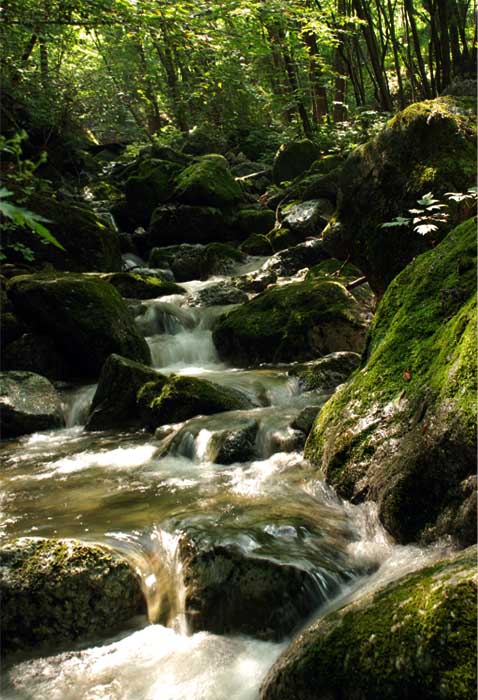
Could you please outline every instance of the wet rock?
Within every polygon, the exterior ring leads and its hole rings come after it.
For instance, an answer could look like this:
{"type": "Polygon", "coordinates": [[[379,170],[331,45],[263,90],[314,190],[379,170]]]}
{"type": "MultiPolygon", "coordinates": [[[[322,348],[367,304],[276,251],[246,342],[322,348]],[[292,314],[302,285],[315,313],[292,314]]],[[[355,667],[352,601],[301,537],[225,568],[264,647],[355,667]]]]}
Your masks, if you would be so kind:
{"type": "Polygon", "coordinates": [[[210,206],[193,206],[182,204],[166,204],[154,209],[147,234],[142,244],[138,243],[143,254],[155,246],[169,246],[182,243],[197,244],[204,244],[216,241],[233,240],[237,234],[234,229],[226,219],[224,214],[219,208],[210,206]]]}
{"type": "Polygon", "coordinates": [[[324,248],[320,240],[315,239],[301,243],[277,253],[268,260],[265,264],[265,269],[273,271],[279,276],[292,276],[302,269],[311,267],[330,257],[324,248]]]}
{"type": "Polygon", "coordinates": [[[89,431],[128,428],[136,428],[143,427],[144,421],[137,403],[137,394],[141,387],[148,382],[155,381],[157,386],[162,379],[165,384],[167,379],[151,368],[115,354],[111,354],[103,365],[85,429],[89,431]]]}
{"type": "Polygon", "coordinates": [[[311,574],[291,565],[279,564],[270,560],[248,557],[238,550],[231,547],[217,546],[202,550],[186,539],[180,545],[184,582],[186,587],[185,608],[188,625],[193,632],[205,630],[218,634],[245,634],[264,639],[278,640],[290,633],[321,601],[321,595],[311,574]]]}
{"type": "Polygon", "coordinates": [[[378,308],[369,335],[363,368],[338,390],[322,409],[307,442],[305,454],[344,498],[357,502],[370,499],[378,502],[381,521],[398,541],[432,540],[449,534],[466,545],[476,540],[476,529],[468,507],[469,495],[463,485],[476,470],[476,299],[476,226],[472,219],[455,229],[434,249],[416,258],[390,285],[378,308]]]}
{"type": "Polygon", "coordinates": [[[183,170],[178,177],[174,196],[181,204],[222,208],[230,206],[242,199],[242,191],[225,165],[217,160],[208,158],[192,164],[183,170]]]}
{"type": "Polygon", "coordinates": [[[154,428],[162,424],[178,423],[198,415],[209,415],[225,411],[248,409],[254,407],[248,396],[239,390],[228,387],[222,387],[209,381],[192,377],[171,375],[166,384],[155,385],[145,385],[139,395],[141,404],[145,411],[149,410],[150,416],[150,425],[154,428]]]}
{"type": "Polygon", "coordinates": [[[477,591],[476,568],[476,547],[399,579],[378,592],[366,595],[315,623],[299,636],[273,666],[261,688],[261,700],[328,700],[386,698],[393,700],[421,697],[427,700],[434,698],[474,698],[476,690],[476,609],[477,591]]]}
{"type": "Polygon", "coordinates": [[[440,199],[447,192],[465,192],[476,180],[476,127],[474,119],[475,104],[468,98],[443,97],[411,105],[390,120],[384,130],[366,144],[354,150],[342,168],[339,183],[341,193],[336,213],[323,234],[324,245],[333,257],[348,259],[362,269],[374,291],[381,296],[388,284],[415,256],[436,244],[444,234],[421,235],[409,227],[381,228],[383,222],[389,222],[397,216],[407,216],[410,208],[416,208],[418,199],[428,192],[440,199]]]}
{"type": "Polygon", "coordinates": [[[149,265],[154,266],[169,265],[177,281],[182,282],[198,279],[206,279],[210,276],[217,274],[223,274],[229,271],[239,262],[243,261],[244,256],[241,252],[229,245],[221,243],[212,243],[206,246],[201,245],[183,244],[179,246],[170,246],[163,248],[153,248],[149,260],[149,265]]]}
{"type": "Polygon", "coordinates": [[[262,269],[233,279],[232,282],[238,289],[248,293],[259,293],[265,290],[269,285],[273,284],[277,281],[277,277],[276,273],[268,269],[262,269]]]}
{"type": "Polygon", "coordinates": [[[246,302],[248,298],[247,294],[234,286],[223,282],[221,282],[201,289],[196,293],[191,304],[197,306],[214,306],[221,305],[238,304],[246,302]]]}
{"type": "Polygon", "coordinates": [[[307,139],[295,141],[282,145],[276,154],[274,160],[272,172],[273,182],[277,185],[285,181],[290,181],[305,172],[320,155],[320,149],[315,143],[307,139]]]}
{"type": "Polygon", "coordinates": [[[74,372],[67,359],[61,352],[52,338],[44,335],[32,333],[25,333],[6,346],[2,359],[2,365],[4,369],[32,372],[46,377],[51,380],[67,380],[74,372]]]}
{"type": "Polygon", "coordinates": [[[364,349],[366,325],[362,318],[359,304],[339,283],[327,281],[293,283],[268,289],[253,299],[219,318],[213,328],[213,339],[220,357],[240,366],[244,366],[265,362],[288,362],[292,360],[306,360],[329,353],[343,350],[356,352],[364,349]]]}
{"type": "Polygon", "coordinates": [[[32,372],[16,371],[0,372],[0,406],[2,417],[2,438],[8,438],[39,431],[64,427],[64,419],[60,399],[55,389],[48,379],[32,372]]]}
{"type": "Polygon", "coordinates": [[[134,615],[145,612],[145,605],[139,581],[127,562],[107,549],[94,544],[84,544],[74,540],[61,540],[34,538],[21,538],[8,543],[0,551],[0,590],[2,601],[1,629],[2,635],[2,653],[6,655],[16,651],[33,648],[43,644],[58,646],[87,638],[110,635],[116,631],[134,615]]]}
{"type": "Polygon", "coordinates": [[[281,430],[274,431],[268,438],[268,451],[269,455],[274,454],[279,452],[284,453],[288,453],[302,451],[305,443],[305,436],[303,431],[292,426],[289,426],[288,428],[281,430]]]}
{"type": "Polygon", "coordinates": [[[298,377],[302,391],[320,390],[325,393],[331,393],[338,385],[343,383],[350,375],[353,371],[359,367],[361,359],[360,355],[354,352],[341,352],[335,352],[308,363],[289,368],[289,375],[298,377]]]}
{"type": "Polygon", "coordinates": [[[318,405],[312,405],[304,408],[292,422],[290,427],[308,435],[316,418],[318,414],[322,407],[318,405]]]}
{"type": "Polygon", "coordinates": [[[173,282],[159,280],[157,277],[145,276],[135,273],[124,272],[120,273],[112,273],[101,277],[111,284],[118,290],[122,297],[137,299],[150,299],[177,294],[185,294],[186,290],[173,282]]]}
{"type": "Polygon", "coordinates": [[[330,201],[325,199],[316,199],[306,201],[293,205],[283,212],[282,226],[295,232],[299,232],[305,236],[310,235],[318,235],[323,229],[333,213],[334,208],[330,201]]]}
{"type": "Polygon", "coordinates": [[[68,274],[22,276],[12,279],[9,284],[9,291],[16,313],[39,332],[52,338],[78,377],[97,377],[106,358],[114,352],[133,360],[150,363],[150,352],[145,340],[136,329],[132,315],[116,289],[106,282],[93,276],[68,274]]]}

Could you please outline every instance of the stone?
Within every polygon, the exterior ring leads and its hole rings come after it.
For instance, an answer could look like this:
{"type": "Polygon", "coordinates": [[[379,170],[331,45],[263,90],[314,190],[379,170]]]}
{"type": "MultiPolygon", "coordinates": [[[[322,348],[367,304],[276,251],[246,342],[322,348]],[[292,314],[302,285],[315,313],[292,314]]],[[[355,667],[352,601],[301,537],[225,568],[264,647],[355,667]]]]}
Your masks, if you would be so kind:
{"type": "Polygon", "coordinates": [[[156,246],[169,246],[183,243],[194,244],[206,244],[211,242],[233,240],[236,234],[233,227],[227,222],[224,214],[219,208],[210,206],[198,206],[170,204],[160,206],[153,212],[147,234],[142,245],[148,250],[156,246]]]}
{"type": "Polygon", "coordinates": [[[135,326],[133,317],[117,290],[112,285],[94,276],[65,273],[21,276],[11,279],[9,285],[9,293],[17,314],[39,332],[52,338],[78,377],[89,378],[97,377],[106,358],[114,352],[133,360],[150,364],[151,358],[148,345],[135,326]]]}
{"type": "Polygon", "coordinates": [[[110,636],[124,625],[135,615],[145,613],[145,603],[138,577],[126,561],[105,547],[93,544],[63,539],[21,538],[9,542],[0,549],[0,590],[2,602],[1,630],[2,636],[1,654],[7,655],[14,652],[37,648],[42,645],[60,646],[100,636],[110,636]]]}
{"type": "Polygon", "coordinates": [[[220,282],[203,288],[198,291],[194,296],[191,305],[196,306],[214,306],[221,305],[240,304],[248,301],[248,295],[243,291],[230,284],[224,282],[220,282]]]}
{"type": "Polygon", "coordinates": [[[361,369],[333,395],[321,411],[306,444],[305,455],[342,497],[355,502],[371,500],[378,502],[379,516],[384,526],[399,542],[430,541],[448,535],[465,544],[474,543],[476,536],[476,520],[470,507],[469,479],[476,469],[476,226],[472,218],[455,229],[434,249],[417,257],[390,284],[378,308],[371,328],[361,369]]]}
{"type": "Polygon", "coordinates": [[[274,272],[279,276],[284,277],[293,275],[303,268],[309,268],[330,257],[324,248],[321,241],[317,239],[314,239],[298,244],[277,253],[268,260],[265,264],[265,268],[274,272]]]}
{"type": "Polygon", "coordinates": [[[229,271],[238,263],[244,260],[243,253],[230,245],[222,243],[212,243],[205,246],[201,245],[185,244],[177,246],[169,246],[162,248],[152,248],[148,264],[154,267],[165,265],[169,266],[178,282],[184,282],[197,279],[206,279],[212,275],[223,274],[229,271]]]}
{"type": "Polygon", "coordinates": [[[2,359],[2,365],[4,369],[13,370],[19,370],[36,373],[54,381],[68,380],[74,373],[74,369],[69,364],[67,359],[61,352],[52,338],[44,335],[33,333],[24,333],[5,347],[2,359]]]}
{"type": "Polygon", "coordinates": [[[282,219],[281,226],[288,228],[295,232],[300,232],[304,237],[310,235],[318,235],[324,228],[333,213],[334,208],[330,201],[326,199],[314,199],[292,205],[282,211],[282,219]]]}
{"type": "Polygon", "coordinates": [[[307,406],[303,409],[301,411],[291,423],[290,426],[292,429],[300,431],[308,435],[316,418],[318,414],[322,407],[318,405],[310,405],[312,406],[307,406]]]}
{"type": "Polygon", "coordinates": [[[181,204],[221,208],[228,207],[242,200],[242,192],[239,186],[235,181],[228,168],[216,160],[203,159],[184,169],[177,178],[177,182],[174,196],[181,204]]]}
{"type": "Polygon", "coordinates": [[[154,276],[146,276],[136,273],[122,272],[120,273],[111,273],[106,275],[102,275],[101,278],[113,285],[118,290],[122,297],[137,299],[149,299],[178,294],[185,294],[186,290],[173,282],[167,281],[163,281],[154,276]]]}
{"type": "Polygon", "coordinates": [[[471,700],[476,696],[476,605],[477,599],[476,548],[474,547],[400,578],[377,592],[366,594],[309,626],[288,648],[271,669],[262,686],[260,700],[329,700],[385,698],[392,700],[421,697],[425,700],[440,698],[471,700]]]}
{"type": "Polygon", "coordinates": [[[350,374],[360,366],[361,358],[358,353],[342,351],[329,354],[323,357],[301,365],[293,366],[288,371],[289,375],[297,377],[302,391],[320,390],[321,392],[328,393],[333,392],[336,387],[346,381],[350,374]]]}
{"type": "Polygon", "coordinates": [[[275,156],[273,165],[272,174],[273,182],[278,185],[285,181],[289,182],[309,169],[312,164],[320,155],[320,149],[317,144],[308,139],[290,142],[281,146],[275,156]]]}
{"type": "Polygon", "coordinates": [[[60,398],[51,382],[46,378],[31,372],[19,371],[0,372],[0,405],[2,417],[2,438],[9,438],[34,432],[64,427],[64,418],[60,398]]]}
{"type": "Polygon", "coordinates": [[[174,192],[176,176],[180,173],[182,167],[177,164],[165,160],[149,159],[141,162],[138,173],[128,178],[125,184],[125,194],[129,220],[133,226],[148,226],[153,212],[159,205],[170,200],[174,192]]]}

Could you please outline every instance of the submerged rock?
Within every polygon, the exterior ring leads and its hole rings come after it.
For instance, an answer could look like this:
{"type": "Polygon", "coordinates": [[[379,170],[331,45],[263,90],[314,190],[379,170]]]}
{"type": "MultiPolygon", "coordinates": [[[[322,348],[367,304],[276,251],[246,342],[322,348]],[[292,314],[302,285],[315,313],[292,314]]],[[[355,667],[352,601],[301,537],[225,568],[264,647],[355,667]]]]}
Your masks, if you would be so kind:
{"type": "Polygon", "coordinates": [[[439,246],[415,259],[390,285],[378,308],[367,342],[366,363],[324,406],[306,444],[305,456],[319,466],[321,473],[342,497],[358,502],[367,499],[378,501],[380,520],[401,543],[421,539],[430,540],[449,533],[465,544],[476,539],[473,492],[469,479],[476,471],[476,228],[472,219],[452,231],[439,246]]]}
{"type": "Polygon", "coordinates": [[[272,172],[273,182],[278,186],[282,182],[288,182],[305,172],[320,155],[320,149],[318,145],[308,139],[295,141],[283,144],[275,155],[272,172]]]}
{"type": "Polygon", "coordinates": [[[312,575],[296,566],[281,564],[265,559],[248,557],[239,550],[232,547],[216,546],[201,550],[189,541],[183,541],[180,545],[184,581],[186,589],[185,602],[186,619],[192,632],[205,630],[218,634],[245,634],[264,639],[278,640],[291,633],[300,623],[323,599],[312,575]]]}
{"type": "Polygon", "coordinates": [[[341,171],[339,187],[341,192],[336,213],[323,234],[324,245],[332,256],[350,260],[362,269],[374,291],[381,295],[394,277],[417,255],[436,243],[436,236],[423,236],[413,231],[412,227],[381,228],[381,224],[392,221],[396,216],[408,216],[408,210],[417,206],[417,200],[430,191],[439,199],[447,192],[465,192],[476,181],[476,129],[475,124],[476,102],[466,98],[441,97],[436,99],[411,105],[391,119],[385,129],[370,141],[352,152],[341,171]]]}
{"type": "Polygon", "coordinates": [[[143,427],[144,420],[137,403],[137,394],[143,385],[152,381],[158,383],[162,378],[166,383],[166,378],[151,368],[115,354],[111,354],[107,359],[102,368],[95,394],[93,398],[85,430],[104,430],[122,428],[136,428],[143,427]]]}
{"type": "Polygon", "coordinates": [[[37,331],[51,337],[78,377],[96,377],[107,357],[114,352],[131,359],[146,363],[150,363],[150,352],[145,340],[137,330],[132,316],[125,303],[115,288],[103,280],[87,275],[63,274],[40,274],[13,278],[9,284],[9,293],[17,313],[37,331]]]}
{"type": "Polygon", "coordinates": [[[2,438],[8,438],[39,431],[64,427],[64,420],[60,398],[55,389],[48,379],[32,372],[20,371],[0,372],[0,407],[2,419],[2,438]]]}
{"type": "Polygon", "coordinates": [[[1,650],[4,655],[45,644],[60,646],[73,641],[99,636],[111,635],[133,616],[145,612],[145,604],[138,578],[127,562],[106,548],[73,540],[63,540],[32,538],[21,538],[8,543],[0,549],[0,590],[2,602],[1,631],[2,641],[1,650]]]}
{"type": "Polygon", "coordinates": [[[420,698],[427,700],[438,698],[472,700],[476,693],[476,606],[477,600],[476,547],[399,579],[378,592],[364,596],[315,623],[299,636],[273,666],[262,687],[260,700],[329,700],[385,698],[389,700],[420,698]]]}
{"type": "Polygon", "coordinates": [[[218,319],[213,329],[213,340],[221,357],[241,366],[264,362],[276,362],[296,360],[306,360],[340,350],[360,351],[364,348],[366,325],[362,319],[359,303],[339,283],[327,281],[293,283],[268,289],[250,301],[218,319]]]}

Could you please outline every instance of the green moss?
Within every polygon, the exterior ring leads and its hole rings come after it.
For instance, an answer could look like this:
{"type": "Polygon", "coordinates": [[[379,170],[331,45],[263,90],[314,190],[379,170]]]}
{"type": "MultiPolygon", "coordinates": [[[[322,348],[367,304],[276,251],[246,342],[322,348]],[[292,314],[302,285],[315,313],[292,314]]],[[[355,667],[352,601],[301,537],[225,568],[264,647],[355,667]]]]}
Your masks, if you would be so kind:
{"type": "Polygon", "coordinates": [[[125,192],[129,216],[137,225],[148,226],[152,213],[157,206],[168,201],[172,196],[174,190],[176,178],[182,168],[175,163],[153,159],[141,162],[138,174],[132,176],[126,181],[125,192]]]}
{"type": "Polygon", "coordinates": [[[305,172],[320,155],[320,149],[317,144],[308,139],[296,141],[281,145],[275,157],[272,172],[273,182],[278,185],[282,182],[286,181],[288,182],[305,172]]]}
{"type": "Polygon", "coordinates": [[[257,234],[252,234],[240,246],[241,251],[249,255],[263,256],[264,255],[272,255],[273,250],[269,241],[265,235],[257,234]]]}
{"type": "Polygon", "coordinates": [[[243,209],[237,213],[237,225],[242,234],[247,236],[255,234],[261,235],[265,235],[273,228],[275,221],[275,215],[273,211],[268,209],[243,209]]]}
{"type": "Polygon", "coordinates": [[[174,283],[162,281],[154,277],[125,272],[123,273],[114,273],[103,278],[115,287],[123,297],[138,299],[149,299],[176,294],[185,294],[186,290],[182,287],[174,283]]]}
{"type": "Polygon", "coordinates": [[[229,206],[242,199],[242,191],[230,173],[223,165],[215,160],[207,159],[192,164],[182,171],[178,177],[175,195],[180,202],[187,204],[212,206],[221,208],[229,206]]]}
{"type": "Polygon", "coordinates": [[[338,698],[350,694],[358,700],[395,700],[406,697],[474,698],[476,690],[476,580],[474,576],[476,561],[476,547],[465,552],[396,581],[374,595],[367,596],[324,618],[306,631],[292,646],[272,670],[261,696],[262,700],[284,700],[292,696],[298,700],[312,700],[323,697],[338,698]]]}
{"type": "Polygon", "coordinates": [[[297,231],[292,231],[286,227],[277,227],[268,233],[267,238],[273,251],[276,252],[280,251],[300,243],[304,240],[304,235],[297,231]]]}

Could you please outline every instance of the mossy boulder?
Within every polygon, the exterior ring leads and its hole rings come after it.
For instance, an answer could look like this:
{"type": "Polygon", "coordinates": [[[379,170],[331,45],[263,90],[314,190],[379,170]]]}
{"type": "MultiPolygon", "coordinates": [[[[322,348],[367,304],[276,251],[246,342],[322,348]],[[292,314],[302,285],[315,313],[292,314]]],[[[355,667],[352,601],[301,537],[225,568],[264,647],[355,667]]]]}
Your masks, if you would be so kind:
{"type": "Polygon", "coordinates": [[[138,397],[142,406],[149,409],[151,427],[156,427],[163,424],[178,423],[198,415],[209,415],[225,411],[249,409],[254,406],[247,395],[240,391],[229,387],[224,387],[209,381],[193,377],[171,375],[166,383],[145,384],[138,397]]]}
{"type": "Polygon", "coordinates": [[[122,266],[119,237],[109,222],[85,207],[81,207],[66,201],[60,201],[45,194],[31,195],[24,206],[49,220],[45,224],[65,250],[61,250],[52,244],[45,245],[38,236],[27,230],[22,230],[21,242],[33,250],[35,255],[34,262],[37,267],[49,263],[59,270],[76,272],[97,271],[120,271],[122,266]]]}
{"type": "Polygon", "coordinates": [[[381,295],[389,283],[411,260],[436,242],[436,236],[422,236],[409,227],[382,228],[381,224],[392,221],[396,216],[407,216],[409,209],[416,207],[418,198],[431,191],[439,200],[447,192],[465,192],[476,180],[476,118],[473,111],[477,107],[467,98],[442,97],[411,105],[390,120],[384,130],[366,144],[354,150],[342,168],[339,183],[340,195],[336,212],[323,234],[324,244],[332,256],[350,260],[363,270],[375,292],[381,295]]]}
{"type": "Polygon", "coordinates": [[[66,273],[46,275],[27,275],[14,278],[9,282],[9,293],[18,315],[40,333],[51,337],[58,348],[66,358],[76,376],[88,378],[97,377],[106,358],[115,352],[131,359],[146,363],[150,362],[150,352],[145,340],[137,330],[131,313],[116,289],[110,284],[93,276],[66,273]]]}
{"type": "Polygon", "coordinates": [[[112,353],[107,359],[102,368],[96,391],[91,404],[89,415],[85,428],[90,431],[126,428],[138,428],[143,427],[143,417],[137,403],[137,394],[143,385],[152,381],[158,386],[162,379],[166,384],[166,379],[149,367],[112,353]]]}
{"type": "Polygon", "coordinates": [[[216,546],[201,550],[191,541],[183,540],[180,545],[180,553],[186,590],[185,599],[186,618],[191,631],[205,630],[218,634],[245,634],[262,639],[278,640],[290,633],[323,600],[320,591],[311,574],[295,566],[277,563],[270,560],[248,557],[239,550],[232,547],[216,546]]]}
{"type": "Polygon", "coordinates": [[[64,356],[59,350],[54,340],[50,337],[37,333],[25,332],[6,346],[3,352],[2,361],[2,368],[10,370],[21,370],[38,374],[54,381],[69,379],[72,373],[72,369],[64,356]]]}
{"type": "Polygon", "coordinates": [[[263,362],[304,361],[339,350],[362,351],[365,341],[366,325],[361,316],[360,306],[351,294],[340,283],[328,281],[294,283],[271,288],[217,320],[213,329],[213,339],[220,356],[242,367],[263,362]]]}
{"type": "Polygon", "coordinates": [[[181,170],[181,165],[164,160],[150,159],[142,162],[138,173],[128,178],[125,184],[125,194],[129,218],[135,226],[148,226],[154,209],[171,198],[173,194],[175,185],[175,179],[181,170]]]}
{"type": "Polygon", "coordinates": [[[357,502],[366,499],[378,501],[380,518],[387,529],[401,542],[435,538],[449,533],[464,543],[472,543],[476,536],[473,508],[473,489],[469,489],[469,479],[476,468],[476,227],[472,219],[454,229],[435,249],[416,258],[390,285],[379,306],[369,334],[364,367],[330,399],[321,412],[306,445],[305,454],[344,498],[357,502]]]}
{"type": "Polygon", "coordinates": [[[152,276],[126,272],[106,274],[101,277],[116,288],[122,297],[137,299],[150,299],[177,294],[185,294],[186,290],[182,287],[172,282],[164,281],[152,276]]]}
{"type": "Polygon", "coordinates": [[[274,252],[268,237],[262,234],[251,234],[240,246],[240,250],[247,255],[256,256],[266,256],[270,255],[274,252]]]}
{"type": "Polygon", "coordinates": [[[315,623],[299,636],[273,666],[262,686],[260,700],[342,700],[347,697],[356,700],[396,700],[420,698],[424,700],[473,700],[476,696],[476,607],[477,599],[476,548],[474,547],[399,579],[378,592],[366,595],[315,623]]]}
{"type": "Polygon", "coordinates": [[[254,234],[263,235],[267,234],[274,226],[275,220],[275,213],[269,209],[242,209],[237,213],[236,220],[236,224],[241,234],[242,238],[250,236],[254,234]]]}
{"type": "Polygon", "coordinates": [[[291,181],[309,169],[313,162],[319,158],[320,154],[320,149],[317,144],[308,139],[305,139],[291,142],[281,145],[275,156],[273,164],[272,173],[273,182],[278,185],[282,182],[291,181]]]}
{"type": "Polygon", "coordinates": [[[361,358],[359,354],[352,352],[334,352],[317,360],[291,367],[288,374],[298,378],[302,391],[320,390],[326,393],[332,392],[337,386],[345,381],[350,375],[355,370],[359,367],[361,358]]]}
{"type": "Polygon", "coordinates": [[[134,615],[145,612],[145,604],[139,580],[127,562],[106,548],[73,540],[62,540],[34,538],[21,538],[8,543],[0,549],[0,588],[2,603],[1,630],[2,641],[1,650],[4,655],[44,645],[59,646],[87,638],[110,635],[119,629],[134,615]]]}
{"type": "Polygon", "coordinates": [[[32,372],[20,371],[0,372],[0,407],[2,418],[2,438],[8,438],[39,431],[64,427],[64,418],[60,398],[55,389],[48,379],[32,372]]]}
{"type": "Polygon", "coordinates": [[[177,183],[174,196],[181,203],[190,205],[207,206],[222,208],[228,207],[242,200],[242,192],[240,187],[236,182],[228,169],[220,162],[215,159],[203,159],[184,169],[177,178],[177,183]]]}
{"type": "Polygon", "coordinates": [[[177,281],[182,282],[198,279],[205,279],[216,274],[223,274],[229,271],[236,265],[244,260],[244,254],[233,246],[222,243],[211,243],[206,246],[202,245],[184,244],[177,246],[169,246],[162,248],[152,248],[148,264],[153,267],[169,266],[177,281]]]}
{"type": "Polygon", "coordinates": [[[158,206],[153,212],[145,241],[147,248],[150,249],[155,246],[166,246],[183,243],[198,244],[205,244],[216,241],[232,240],[236,234],[233,227],[228,223],[224,214],[219,208],[211,206],[196,206],[172,204],[158,206]]]}
{"type": "Polygon", "coordinates": [[[280,225],[271,230],[267,235],[267,239],[273,252],[285,251],[303,242],[305,237],[300,231],[291,229],[284,225],[280,225]]]}

